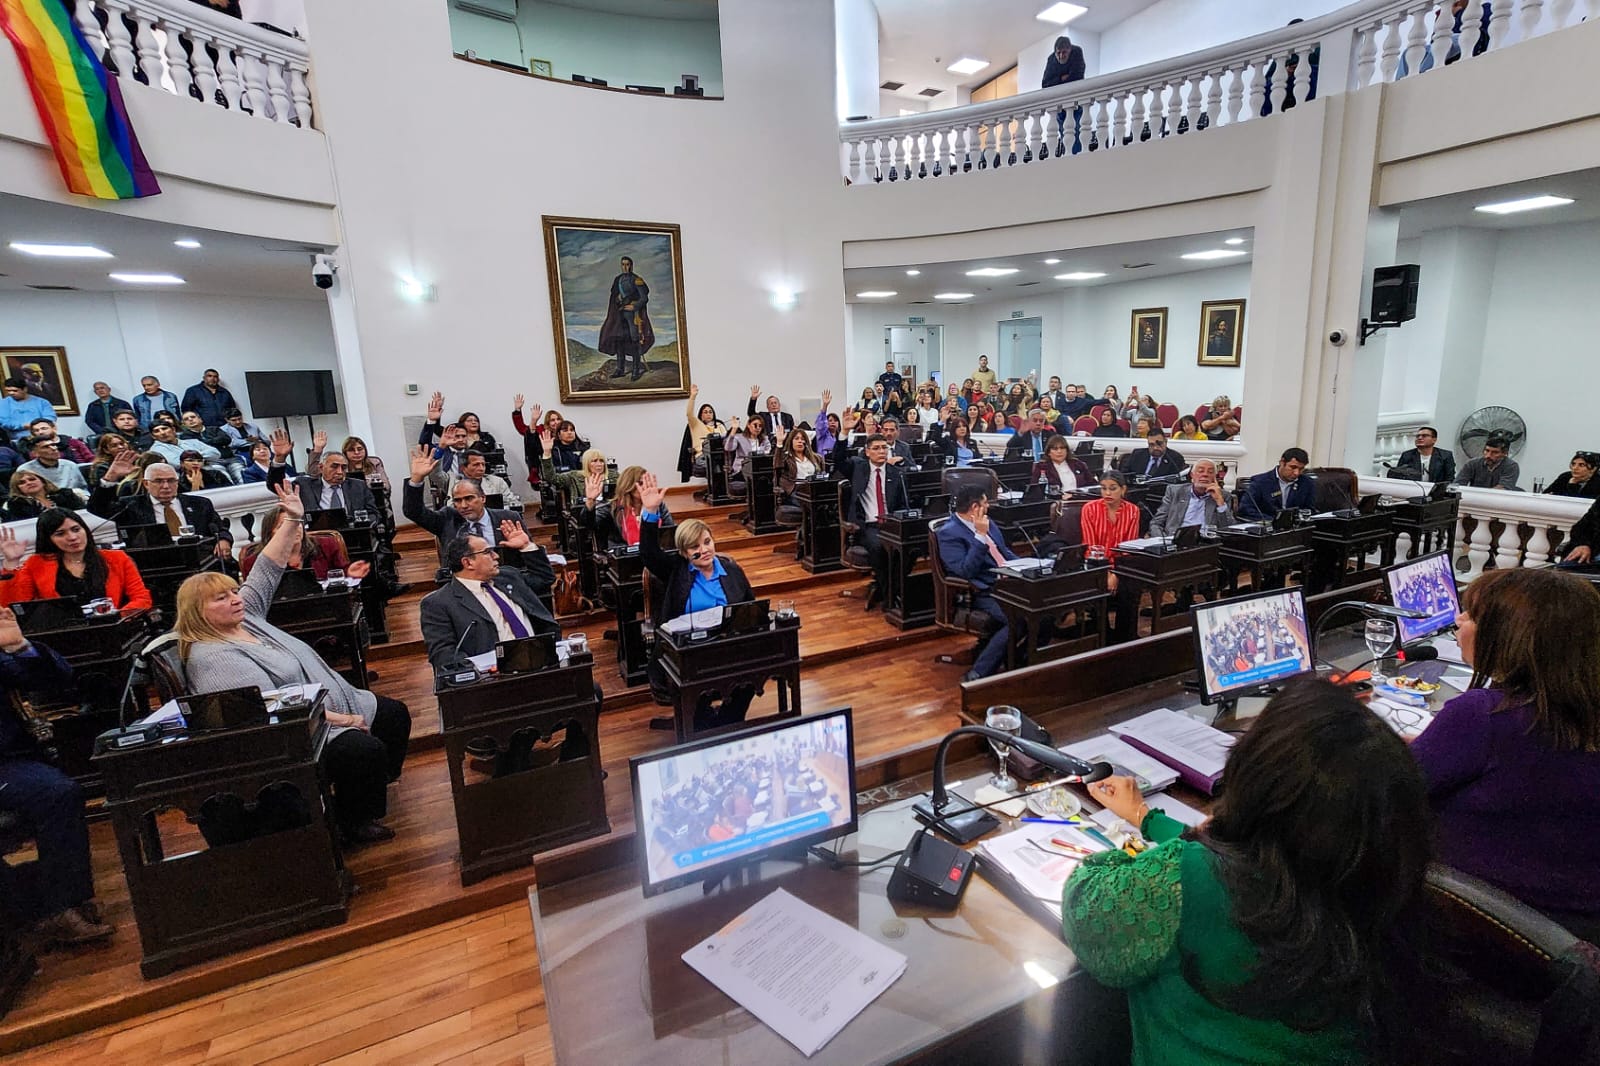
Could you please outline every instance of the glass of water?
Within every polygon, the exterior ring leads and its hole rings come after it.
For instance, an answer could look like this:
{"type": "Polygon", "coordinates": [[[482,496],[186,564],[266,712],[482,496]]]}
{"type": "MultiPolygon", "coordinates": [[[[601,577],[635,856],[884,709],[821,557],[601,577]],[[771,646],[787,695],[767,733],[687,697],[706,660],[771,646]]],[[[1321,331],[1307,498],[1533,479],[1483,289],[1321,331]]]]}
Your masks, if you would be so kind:
{"type": "MultiPolygon", "coordinates": [[[[985,723],[989,728],[1015,736],[1020,733],[1021,713],[1016,707],[1002,705],[987,708],[985,723]]],[[[991,786],[1005,792],[1015,791],[1018,787],[1017,781],[1007,772],[1006,761],[1010,746],[994,738],[989,738],[989,742],[998,757],[998,769],[989,782],[991,786]]]]}
{"type": "Polygon", "coordinates": [[[1364,638],[1370,655],[1376,660],[1371,671],[1372,681],[1376,684],[1382,684],[1386,679],[1381,670],[1382,661],[1390,652],[1394,645],[1397,631],[1395,623],[1389,619],[1373,618],[1366,621],[1364,631],[1364,638]]]}
{"type": "Polygon", "coordinates": [[[345,576],[345,570],[338,568],[330,568],[327,572],[327,580],[331,583],[344,581],[345,576]]]}

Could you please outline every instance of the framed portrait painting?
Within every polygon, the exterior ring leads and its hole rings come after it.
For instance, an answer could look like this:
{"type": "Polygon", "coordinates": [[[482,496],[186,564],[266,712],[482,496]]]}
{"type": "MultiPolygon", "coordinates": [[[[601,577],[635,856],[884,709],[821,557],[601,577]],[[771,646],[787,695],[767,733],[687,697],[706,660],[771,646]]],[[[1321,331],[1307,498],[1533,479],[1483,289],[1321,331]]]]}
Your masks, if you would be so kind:
{"type": "Polygon", "coordinates": [[[4,362],[4,378],[18,377],[27,382],[31,394],[45,399],[51,403],[57,415],[72,416],[80,413],[64,347],[0,347],[0,355],[4,362]]]}
{"type": "Polygon", "coordinates": [[[1165,363],[1167,336],[1168,307],[1137,309],[1132,311],[1130,338],[1130,368],[1163,368],[1165,363]]]}
{"type": "Polygon", "coordinates": [[[684,309],[679,226],[671,224],[543,216],[543,227],[561,402],[683,398],[688,396],[689,358],[684,309]]]}
{"type": "Polygon", "coordinates": [[[1237,367],[1241,365],[1242,341],[1245,311],[1245,299],[1223,301],[1208,301],[1201,304],[1198,366],[1237,367]]]}

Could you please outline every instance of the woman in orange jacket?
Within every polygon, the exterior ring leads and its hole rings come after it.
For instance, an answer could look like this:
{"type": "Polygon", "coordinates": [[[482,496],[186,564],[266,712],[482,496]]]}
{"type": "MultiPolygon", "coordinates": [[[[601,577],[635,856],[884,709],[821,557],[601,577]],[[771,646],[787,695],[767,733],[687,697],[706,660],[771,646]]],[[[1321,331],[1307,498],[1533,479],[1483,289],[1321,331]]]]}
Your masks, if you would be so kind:
{"type": "Polygon", "coordinates": [[[0,529],[0,552],[5,570],[0,586],[0,601],[6,604],[76,595],[88,600],[107,597],[119,611],[151,608],[154,602],[131,558],[120,550],[97,548],[86,524],[73,509],[53,507],[37,519],[35,554],[24,559],[26,548],[10,529],[0,529]]]}

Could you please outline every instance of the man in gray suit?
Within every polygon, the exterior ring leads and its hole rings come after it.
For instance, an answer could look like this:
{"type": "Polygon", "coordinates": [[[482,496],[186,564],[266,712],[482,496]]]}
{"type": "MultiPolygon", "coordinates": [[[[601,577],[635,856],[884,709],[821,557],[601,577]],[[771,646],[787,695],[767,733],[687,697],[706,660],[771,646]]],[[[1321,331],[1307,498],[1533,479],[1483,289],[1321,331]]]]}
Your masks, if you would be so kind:
{"type": "Polygon", "coordinates": [[[1218,481],[1214,462],[1209,459],[1197,459],[1189,466],[1190,478],[1189,483],[1179,483],[1168,487],[1150,529],[1150,535],[1171,537],[1185,525],[1199,525],[1206,528],[1227,527],[1234,521],[1227,497],[1218,481]]]}
{"type": "Polygon", "coordinates": [[[502,546],[519,551],[523,575],[537,593],[554,586],[554,575],[543,549],[531,543],[520,514],[512,510],[488,508],[481,485],[468,479],[458,480],[450,489],[449,502],[441,508],[429,509],[423,501],[423,484],[441,461],[423,444],[411,455],[410,476],[403,486],[402,511],[406,517],[439,538],[441,563],[446,563],[445,546],[464,532],[482,537],[491,547],[502,546]]]}
{"type": "MultiPolygon", "coordinates": [[[[366,512],[368,525],[380,521],[378,505],[365,480],[348,478],[349,464],[343,453],[335,452],[321,456],[314,473],[293,477],[293,483],[307,512],[334,509],[342,509],[354,526],[356,512],[366,512]]],[[[292,439],[280,428],[272,434],[271,445],[273,454],[266,481],[268,488],[274,491],[291,474],[286,462],[293,448],[292,439]]]]}
{"type": "MultiPolygon", "coordinates": [[[[501,642],[550,633],[560,636],[559,625],[520,573],[499,566],[497,549],[480,536],[468,532],[453,538],[445,547],[445,562],[454,577],[422,600],[420,608],[421,628],[431,666],[437,673],[459,668],[464,658],[492,651],[501,642]]],[[[501,540],[503,546],[514,547],[528,536],[523,529],[501,540]]]]}

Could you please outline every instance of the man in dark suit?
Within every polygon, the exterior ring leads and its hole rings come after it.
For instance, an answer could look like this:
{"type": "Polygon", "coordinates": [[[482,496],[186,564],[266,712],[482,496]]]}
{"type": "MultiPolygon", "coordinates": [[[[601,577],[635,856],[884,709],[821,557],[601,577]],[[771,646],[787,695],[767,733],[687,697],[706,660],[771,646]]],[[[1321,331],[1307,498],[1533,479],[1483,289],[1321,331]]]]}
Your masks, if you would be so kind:
{"type": "Polygon", "coordinates": [[[1008,460],[1024,457],[1034,462],[1044,461],[1049,439],[1058,432],[1049,422],[1045,413],[1042,409],[1036,407],[1029,411],[1027,423],[1006,442],[1005,456],[1008,460]]]}
{"type": "MultiPolygon", "coordinates": [[[[788,432],[794,428],[795,422],[793,415],[781,409],[781,400],[775,395],[767,395],[765,403],[765,413],[764,420],[769,431],[780,445],[788,432]]],[[[747,406],[747,420],[757,415],[757,401],[761,395],[759,386],[754,384],[751,388],[751,396],[747,406]]]]}
{"type": "Polygon", "coordinates": [[[214,556],[231,561],[233,537],[226,521],[220,517],[208,499],[196,494],[180,493],[177,471],[167,463],[155,463],[146,468],[143,476],[144,492],[118,499],[117,484],[133,470],[137,453],[130,448],[118,453],[90,497],[87,508],[91,513],[113,520],[118,526],[165,524],[175,534],[181,526],[191,526],[200,537],[216,537],[214,556]]]}
{"type": "Polygon", "coordinates": [[[880,421],[880,429],[889,446],[889,455],[888,462],[892,465],[901,467],[903,471],[912,467],[913,461],[910,445],[899,437],[900,426],[899,421],[892,417],[886,417],[880,421]]]}
{"type": "Polygon", "coordinates": [[[1240,500],[1239,513],[1241,518],[1262,521],[1270,520],[1284,509],[1315,509],[1315,480],[1301,475],[1309,462],[1308,452],[1296,446],[1284,450],[1276,469],[1250,477],[1240,500]]]}
{"type": "Polygon", "coordinates": [[[1063,391],[1061,380],[1058,375],[1049,377],[1049,388],[1041,395],[1040,400],[1048,399],[1051,403],[1051,409],[1059,415],[1065,417],[1071,398],[1069,392],[1063,391]]]}
{"type": "Polygon", "coordinates": [[[999,624],[986,640],[971,669],[961,680],[968,681],[988,676],[998,671],[1005,656],[1010,636],[1005,615],[992,596],[995,579],[994,569],[1015,558],[996,528],[991,526],[987,514],[989,500],[983,486],[966,484],[957,491],[952,508],[952,516],[939,527],[936,536],[942,565],[948,574],[968,581],[972,586],[972,609],[986,613],[999,624]]]}
{"type": "Polygon", "coordinates": [[[1183,456],[1174,449],[1168,447],[1165,434],[1159,428],[1147,433],[1147,447],[1137,449],[1124,456],[1119,465],[1121,472],[1131,478],[1154,478],[1181,474],[1187,464],[1183,456]]]}
{"type": "MultiPolygon", "coordinates": [[[[379,511],[376,501],[364,480],[348,478],[349,463],[343,453],[335,452],[320,457],[317,461],[317,473],[295,476],[292,481],[307,512],[332,509],[343,509],[352,521],[356,512],[366,512],[370,524],[379,520],[379,511]]],[[[267,487],[274,490],[292,473],[286,464],[293,446],[287,433],[280,428],[272,434],[273,457],[266,480],[267,487]]]]}
{"type": "Polygon", "coordinates": [[[1214,461],[1207,459],[1197,459],[1189,468],[1189,481],[1168,486],[1149,531],[1151,536],[1173,537],[1185,525],[1198,525],[1204,528],[1226,527],[1234,523],[1227,497],[1218,481],[1214,461]]]}
{"type": "Polygon", "coordinates": [[[419,445],[411,457],[410,475],[403,488],[402,513],[438,538],[441,563],[445,561],[445,546],[464,532],[482,537],[491,546],[502,546],[519,551],[524,576],[537,593],[554,586],[554,575],[544,551],[529,540],[520,515],[509,509],[489,509],[480,485],[467,479],[458,480],[450,490],[450,502],[438,509],[428,509],[423,500],[423,483],[440,462],[426,445],[419,445]]]}
{"type": "MultiPolygon", "coordinates": [[[[468,532],[451,540],[445,547],[445,561],[454,578],[422,600],[420,610],[421,629],[430,664],[437,673],[459,668],[463,659],[493,651],[498,643],[546,633],[560,634],[559,625],[520,573],[500,567],[497,550],[482,537],[468,532]]],[[[509,548],[528,538],[525,530],[519,530],[501,543],[509,548]]]]}
{"type": "Polygon", "coordinates": [[[903,474],[899,466],[889,463],[889,444],[883,434],[873,434],[867,438],[864,456],[853,459],[850,470],[851,488],[845,520],[856,525],[855,543],[868,552],[874,574],[874,581],[868,592],[866,610],[876,607],[889,588],[887,551],[882,547],[879,537],[879,522],[883,515],[909,506],[903,474]]]}
{"type": "Polygon", "coordinates": [[[1086,65],[1084,54],[1081,46],[1074,45],[1065,34],[1056,39],[1053,50],[1049,58],[1042,78],[1041,87],[1046,89],[1059,85],[1081,80],[1085,77],[1086,65]]]}
{"type": "Polygon", "coordinates": [[[1387,476],[1393,478],[1404,478],[1435,483],[1452,483],[1456,476],[1456,463],[1451,450],[1436,447],[1437,430],[1429,425],[1417,429],[1414,439],[1415,447],[1402,453],[1395,467],[1388,472],[1387,476]]]}

